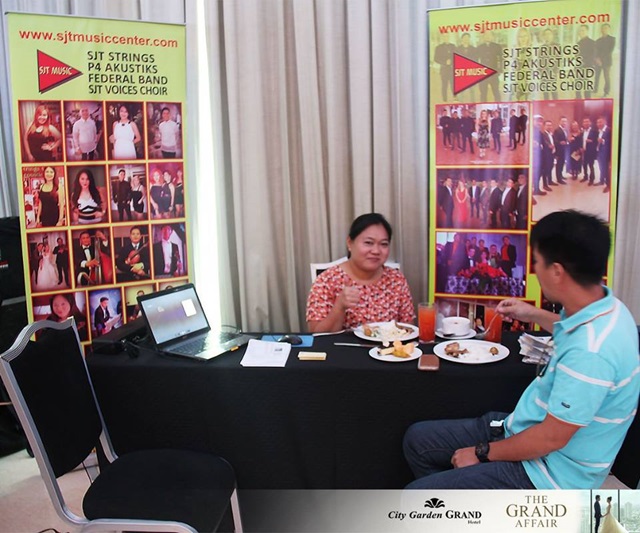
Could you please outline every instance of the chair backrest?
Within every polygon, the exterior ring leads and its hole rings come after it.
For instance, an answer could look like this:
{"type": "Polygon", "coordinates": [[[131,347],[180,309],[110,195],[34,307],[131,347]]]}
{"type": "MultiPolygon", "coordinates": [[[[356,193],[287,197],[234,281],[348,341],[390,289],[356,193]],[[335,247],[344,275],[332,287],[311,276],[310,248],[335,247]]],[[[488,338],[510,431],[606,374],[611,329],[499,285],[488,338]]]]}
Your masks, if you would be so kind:
{"type": "MultiPolygon", "coordinates": [[[[310,265],[311,283],[315,282],[317,276],[329,268],[347,261],[347,256],[344,256],[336,260],[328,263],[311,263],[310,265]]],[[[400,264],[395,262],[386,262],[385,265],[390,268],[400,269],[400,264]]]]}
{"type": "MultiPolygon", "coordinates": [[[[46,320],[33,323],[23,329],[12,346],[0,356],[0,375],[11,400],[38,464],[42,476],[55,508],[61,517],[81,521],[68,508],[56,479],[80,465],[100,443],[110,445],[88,373],[74,319],[71,318],[61,323],[46,320]]],[[[112,455],[111,447],[107,452],[108,457],[112,455]]]]}

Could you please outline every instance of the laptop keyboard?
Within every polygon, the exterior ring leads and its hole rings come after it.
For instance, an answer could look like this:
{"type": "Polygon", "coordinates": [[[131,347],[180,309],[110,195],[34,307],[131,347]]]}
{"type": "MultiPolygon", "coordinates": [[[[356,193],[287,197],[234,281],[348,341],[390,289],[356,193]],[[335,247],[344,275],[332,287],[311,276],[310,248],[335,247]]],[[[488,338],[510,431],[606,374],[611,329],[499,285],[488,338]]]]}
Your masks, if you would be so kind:
{"type": "Polygon", "coordinates": [[[218,347],[220,344],[238,337],[238,334],[229,332],[223,332],[216,336],[210,335],[198,338],[175,347],[171,350],[174,352],[187,355],[191,354],[195,354],[206,351],[210,347],[214,346],[218,347]]]}

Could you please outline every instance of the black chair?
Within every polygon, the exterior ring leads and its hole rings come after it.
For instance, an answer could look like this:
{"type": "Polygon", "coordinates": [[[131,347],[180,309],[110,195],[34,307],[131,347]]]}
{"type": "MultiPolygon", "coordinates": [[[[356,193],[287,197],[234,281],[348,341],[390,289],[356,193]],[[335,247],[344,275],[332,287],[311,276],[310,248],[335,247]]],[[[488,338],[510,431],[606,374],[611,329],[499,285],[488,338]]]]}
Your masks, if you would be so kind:
{"type": "Polygon", "coordinates": [[[200,531],[215,531],[231,506],[236,533],[242,531],[234,470],[224,459],[211,454],[187,450],[166,449],[138,451],[115,457],[84,359],[75,323],[70,319],[62,323],[39,321],[24,328],[12,346],[0,356],[0,373],[35,455],[41,474],[58,515],[70,524],[83,526],[80,531],[154,531],[189,533],[200,531]],[[97,448],[108,461],[92,482],[83,498],[82,506],[85,517],[78,516],[68,508],[57,479],[79,466],[97,448]]]}

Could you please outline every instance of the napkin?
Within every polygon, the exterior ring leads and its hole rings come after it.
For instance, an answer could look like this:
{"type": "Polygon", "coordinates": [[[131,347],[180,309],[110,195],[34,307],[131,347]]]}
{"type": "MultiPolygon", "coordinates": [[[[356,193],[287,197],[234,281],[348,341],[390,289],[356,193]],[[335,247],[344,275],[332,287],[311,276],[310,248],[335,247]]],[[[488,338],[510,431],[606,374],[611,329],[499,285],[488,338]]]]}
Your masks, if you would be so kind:
{"type": "Polygon", "coordinates": [[[523,357],[523,362],[533,364],[546,364],[554,353],[554,344],[551,336],[534,336],[524,333],[519,338],[519,343],[521,348],[520,353],[523,357]]]}
{"type": "Polygon", "coordinates": [[[287,343],[273,342],[264,341],[255,339],[251,339],[240,363],[243,367],[285,367],[291,349],[291,345],[287,343]]]}

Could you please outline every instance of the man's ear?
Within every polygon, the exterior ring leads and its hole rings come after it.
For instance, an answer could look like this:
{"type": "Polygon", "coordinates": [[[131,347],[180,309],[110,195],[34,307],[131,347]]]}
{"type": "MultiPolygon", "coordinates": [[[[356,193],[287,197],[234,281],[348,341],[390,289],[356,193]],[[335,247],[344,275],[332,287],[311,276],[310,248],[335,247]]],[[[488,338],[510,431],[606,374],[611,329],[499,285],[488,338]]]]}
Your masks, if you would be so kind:
{"type": "Polygon", "coordinates": [[[562,264],[555,262],[552,265],[552,271],[553,279],[559,284],[563,284],[566,280],[567,272],[562,264]]]}

